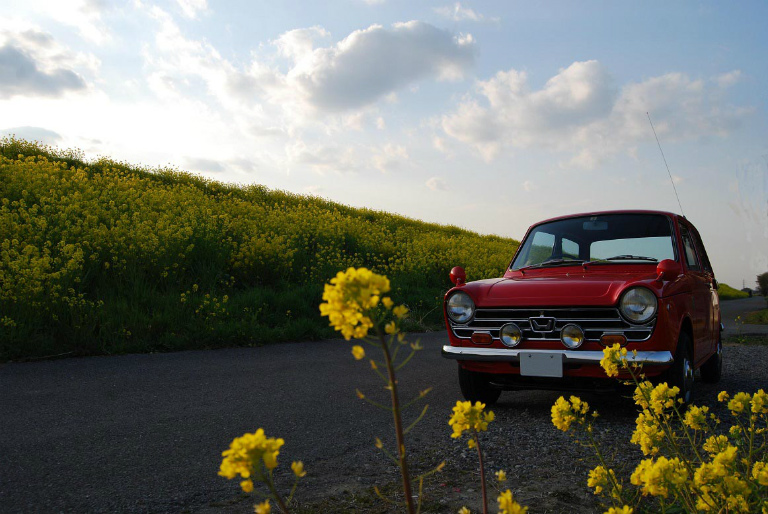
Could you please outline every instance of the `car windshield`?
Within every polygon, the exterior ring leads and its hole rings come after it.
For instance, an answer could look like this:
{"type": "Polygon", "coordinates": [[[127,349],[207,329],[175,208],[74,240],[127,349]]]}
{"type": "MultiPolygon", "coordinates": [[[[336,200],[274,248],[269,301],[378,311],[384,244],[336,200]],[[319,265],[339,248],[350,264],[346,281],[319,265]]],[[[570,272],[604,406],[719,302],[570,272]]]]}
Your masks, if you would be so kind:
{"type": "Polygon", "coordinates": [[[671,221],[666,216],[658,214],[641,214],[614,214],[578,217],[550,222],[533,227],[509,269],[516,270],[531,267],[546,267],[563,266],[587,263],[603,264],[620,263],[655,263],[665,259],[676,259],[673,241],[671,221]]]}

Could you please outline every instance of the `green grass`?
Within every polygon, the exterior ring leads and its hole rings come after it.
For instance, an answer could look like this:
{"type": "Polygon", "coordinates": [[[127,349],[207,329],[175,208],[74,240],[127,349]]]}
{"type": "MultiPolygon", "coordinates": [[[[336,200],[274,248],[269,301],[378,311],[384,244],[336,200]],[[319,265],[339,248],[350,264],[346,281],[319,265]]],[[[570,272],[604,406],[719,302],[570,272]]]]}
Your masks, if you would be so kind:
{"type": "Polygon", "coordinates": [[[104,158],[87,162],[78,151],[53,149],[23,140],[0,138],[0,360],[17,360],[63,354],[85,355],[197,349],[323,338],[335,335],[318,310],[324,285],[341,269],[364,266],[391,278],[393,300],[411,308],[408,330],[442,328],[441,296],[452,286],[447,275],[453,266],[462,265],[471,280],[501,275],[519,243],[515,240],[479,234],[456,227],[424,222],[385,212],[355,208],[315,197],[298,195],[257,185],[243,186],[216,182],[173,169],[150,169],[104,158]]]}
{"type": "Polygon", "coordinates": [[[757,311],[751,312],[746,315],[744,319],[744,323],[749,324],[768,324],[768,309],[765,309],[757,311]]]}
{"type": "Polygon", "coordinates": [[[719,298],[724,301],[736,299],[748,298],[749,294],[745,292],[735,289],[728,285],[723,283],[719,283],[717,289],[719,298]]]}

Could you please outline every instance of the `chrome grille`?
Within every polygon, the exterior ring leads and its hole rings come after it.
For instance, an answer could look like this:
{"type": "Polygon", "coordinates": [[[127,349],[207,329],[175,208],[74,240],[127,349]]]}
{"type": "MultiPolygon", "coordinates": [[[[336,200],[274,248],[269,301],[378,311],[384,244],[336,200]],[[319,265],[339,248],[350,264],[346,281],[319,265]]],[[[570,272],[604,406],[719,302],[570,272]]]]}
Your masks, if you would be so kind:
{"type": "Polygon", "coordinates": [[[488,331],[498,341],[500,328],[507,323],[515,323],[522,331],[524,340],[559,340],[561,328],[570,323],[574,323],[580,326],[584,332],[587,341],[599,341],[603,334],[624,334],[629,342],[640,342],[650,338],[655,324],[655,318],[643,325],[634,325],[623,319],[617,308],[546,308],[542,309],[522,308],[477,308],[473,320],[463,325],[450,322],[453,333],[460,338],[470,338],[474,331],[488,331]],[[551,323],[546,322],[553,319],[551,323]]]}

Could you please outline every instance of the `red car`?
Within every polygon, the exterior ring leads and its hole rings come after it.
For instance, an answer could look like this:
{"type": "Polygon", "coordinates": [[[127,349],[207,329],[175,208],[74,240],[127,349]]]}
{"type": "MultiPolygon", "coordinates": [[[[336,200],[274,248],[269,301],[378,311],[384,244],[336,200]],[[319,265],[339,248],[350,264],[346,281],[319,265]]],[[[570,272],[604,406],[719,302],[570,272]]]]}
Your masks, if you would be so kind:
{"type": "Polygon", "coordinates": [[[467,282],[464,270],[458,266],[450,272],[455,286],[445,295],[444,310],[450,343],[442,348],[443,357],[457,360],[460,388],[465,399],[493,404],[504,390],[539,389],[590,390],[615,388],[616,381],[608,378],[599,364],[603,348],[618,343],[627,348],[630,361],[642,363],[646,377],[678,386],[685,401],[690,402],[697,368],[704,382],[718,382],[722,367],[721,323],[717,283],[698,231],[685,217],[673,213],[652,211],[608,211],[560,217],[534,224],[528,231],[503,277],[467,282]]]}

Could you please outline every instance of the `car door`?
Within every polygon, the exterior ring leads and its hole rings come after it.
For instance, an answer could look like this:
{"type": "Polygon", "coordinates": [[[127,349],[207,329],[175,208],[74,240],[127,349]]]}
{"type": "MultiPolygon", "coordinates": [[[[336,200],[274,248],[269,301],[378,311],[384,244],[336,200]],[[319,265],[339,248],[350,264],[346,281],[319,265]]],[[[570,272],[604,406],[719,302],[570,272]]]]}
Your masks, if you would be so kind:
{"type": "Polygon", "coordinates": [[[710,293],[709,309],[710,307],[709,318],[712,321],[709,327],[712,344],[712,351],[715,351],[715,346],[719,338],[720,324],[721,321],[720,316],[719,297],[717,291],[717,283],[714,272],[709,260],[704,246],[699,233],[695,227],[691,226],[691,231],[701,263],[703,273],[705,274],[709,283],[710,293]]]}
{"type": "Polygon", "coordinates": [[[694,241],[693,230],[681,219],[680,228],[684,259],[684,264],[686,268],[686,277],[690,281],[692,292],[692,306],[691,310],[694,342],[694,362],[697,364],[711,353],[714,341],[712,334],[713,317],[712,294],[712,277],[705,272],[694,241]]]}

